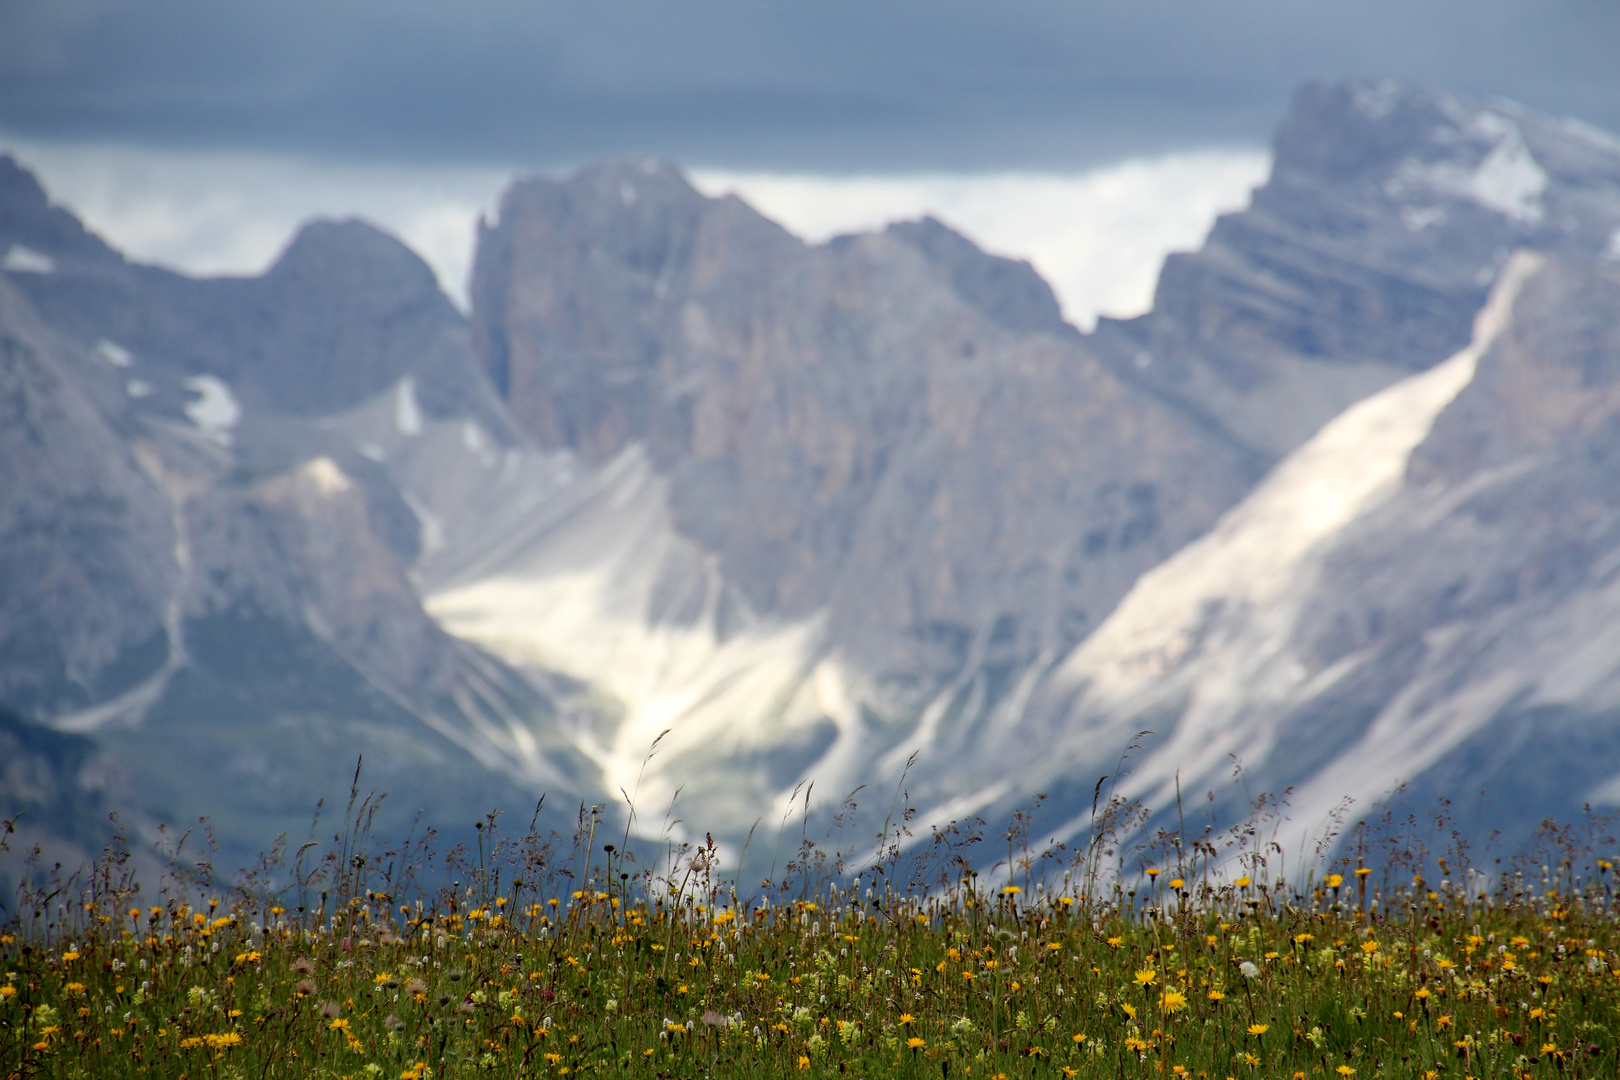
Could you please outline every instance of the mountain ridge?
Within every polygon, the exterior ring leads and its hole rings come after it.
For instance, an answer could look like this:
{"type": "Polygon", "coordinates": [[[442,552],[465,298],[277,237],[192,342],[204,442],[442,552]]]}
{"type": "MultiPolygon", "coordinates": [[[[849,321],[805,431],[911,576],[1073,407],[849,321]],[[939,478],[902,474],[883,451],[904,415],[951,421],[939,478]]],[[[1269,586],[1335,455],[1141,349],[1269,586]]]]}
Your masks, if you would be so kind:
{"type": "MultiPolygon", "coordinates": [[[[234,830],[282,822],[365,753],[383,783],[436,794],[462,818],[487,797],[520,803],[546,790],[614,806],[621,788],[698,821],[729,846],[811,781],[841,791],[901,776],[929,822],[1010,811],[1043,791],[1062,829],[1085,822],[1094,780],[1144,726],[1161,731],[1122,790],[1161,806],[1181,758],[1213,784],[1228,752],[1249,756],[1253,778],[1319,810],[1337,768],[1364,800],[1410,765],[1415,792],[1450,793],[1476,774],[1511,787],[1522,805],[1568,810],[1568,790],[1517,778],[1494,751],[1545,727],[1584,749],[1582,795],[1620,799],[1607,761],[1613,676],[1600,655],[1607,601],[1614,270],[1604,256],[1620,233],[1620,144],[1527,111],[1382,82],[1306,85],[1280,130],[1273,176],[1244,211],[1221,218],[1201,251],[1168,259],[1151,314],[1079,333],[1028,264],[989,255],[930,218],[808,246],[733,197],[705,199],[670,165],[628,160],[516,183],[479,233],[469,320],[459,315],[409,249],[358,221],[310,224],[261,277],[197,281],[125,261],[64,219],[9,161],[0,170],[0,249],[32,251],[0,273],[0,329],[12,343],[0,379],[57,393],[63,467],[129,503],[93,536],[147,569],[122,571],[134,631],[91,617],[90,673],[0,701],[87,735],[141,786],[185,775],[166,812],[224,801],[234,830]],[[1140,599],[1196,563],[1200,604],[1140,599]],[[1291,550],[1281,530],[1308,490],[1324,514],[1291,550]],[[1402,726],[1451,732],[1428,757],[1403,742],[1402,726]],[[1469,332],[1487,295],[1509,316],[1496,335],[1469,332]],[[128,674],[94,681],[133,647],[128,674]],[[1540,666],[1514,666],[1508,641],[1540,666]]],[[[0,430],[18,470],[0,489],[0,551],[20,552],[36,506],[60,509],[60,537],[95,520],[52,494],[51,460],[0,430]]],[[[0,643],[28,638],[26,616],[0,604],[0,643]]],[[[0,648],[0,680],[48,666],[0,648]]],[[[66,656],[74,630],[42,632],[66,656]]]]}

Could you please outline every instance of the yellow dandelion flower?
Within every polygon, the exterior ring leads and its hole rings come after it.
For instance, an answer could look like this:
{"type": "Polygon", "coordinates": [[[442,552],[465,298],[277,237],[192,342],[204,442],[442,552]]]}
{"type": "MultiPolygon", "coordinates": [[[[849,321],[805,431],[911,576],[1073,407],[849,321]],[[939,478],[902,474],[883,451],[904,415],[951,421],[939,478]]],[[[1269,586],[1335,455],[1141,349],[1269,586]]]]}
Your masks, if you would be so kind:
{"type": "Polygon", "coordinates": [[[1258,1037],[1266,1033],[1269,1029],[1269,1024],[1253,1023],[1248,1028],[1248,1034],[1258,1037]]]}
{"type": "Polygon", "coordinates": [[[1155,969],[1150,968],[1136,971],[1134,978],[1135,982],[1144,987],[1156,983],[1158,977],[1155,969]]]}
{"type": "Polygon", "coordinates": [[[1185,995],[1176,991],[1168,991],[1160,998],[1160,1006],[1164,1011],[1173,1013],[1185,1007],[1187,1003],[1185,995]]]}
{"type": "Polygon", "coordinates": [[[912,1037],[907,1040],[906,1047],[914,1051],[921,1049],[926,1046],[925,1040],[919,1037],[912,1037]]]}

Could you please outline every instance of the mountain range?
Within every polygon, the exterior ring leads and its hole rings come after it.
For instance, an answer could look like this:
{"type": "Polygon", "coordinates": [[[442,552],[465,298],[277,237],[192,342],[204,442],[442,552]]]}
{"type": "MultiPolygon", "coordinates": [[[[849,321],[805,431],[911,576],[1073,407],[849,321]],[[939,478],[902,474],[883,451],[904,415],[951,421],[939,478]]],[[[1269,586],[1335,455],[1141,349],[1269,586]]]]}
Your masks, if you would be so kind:
{"type": "Polygon", "coordinates": [[[387,827],[469,824],[488,809],[635,802],[643,830],[667,816],[736,848],[758,820],[830,815],[846,791],[905,789],[925,822],[1005,817],[1045,793],[1042,826],[1062,840],[1086,829],[1096,780],[1148,729],[1119,791],[1160,809],[1208,788],[1230,812],[1234,761],[1252,790],[1294,791],[1289,839],[1302,845],[1350,797],[1362,808],[1404,782],[1414,798],[1469,799],[1474,827],[1522,837],[1542,819],[1620,803],[1620,512],[1620,140],[1577,122],[1387,82],[1304,85],[1276,137],[1272,177],[1195,252],[1167,259],[1150,314],[1078,332],[1029,264],[991,255],[932,218],[810,246],[733,197],[705,198],[670,164],[627,160],[515,183],[481,229],[465,318],[409,249],[361,221],[309,223],[260,277],[196,279],[130,261],[88,232],[10,158],[0,169],[0,707],[19,762],[0,781],[37,836],[88,851],[105,809],[121,805],[141,835],[208,815],[224,858],[243,864],[280,832],[302,835],[317,799],[344,795],[357,759],[391,799],[387,827]]]}

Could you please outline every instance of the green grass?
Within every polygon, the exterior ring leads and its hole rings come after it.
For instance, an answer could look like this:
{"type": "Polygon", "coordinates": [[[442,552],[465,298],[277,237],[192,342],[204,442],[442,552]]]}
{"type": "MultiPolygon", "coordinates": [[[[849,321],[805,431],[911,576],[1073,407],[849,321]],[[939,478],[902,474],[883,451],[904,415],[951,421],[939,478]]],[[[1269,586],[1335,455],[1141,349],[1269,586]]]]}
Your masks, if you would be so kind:
{"type": "Polygon", "coordinates": [[[823,885],[816,900],[738,902],[731,883],[710,878],[704,847],[677,861],[654,902],[599,848],[594,872],[579,862],[591,849],[577,844],[570,860],[536,859],[548,887],[584,879],[602,886],[569,892],[490,880],[402,905],[329,859],[324,908],[298,919],[267,897],[136,907],[130,882],[105,873],[72,898],[29,893],[26,917],[0,939],[0,1067],[7,1076],[303,1077],[600,1076],[1113,1077],[1612,1077],[1620,1074],[1616,1035],[1620,987],[1609,868],[1571,869],[1485,898],[1413,878],[1382,897],[1352,870],[1301,889],[1207,876],[1195,886],[1172,880],[1174,869],[1141,878],[1134,898],[1117,883],[1103,901],[1060,890],[984,884],[971,870],[926,894],[823,885]]]}

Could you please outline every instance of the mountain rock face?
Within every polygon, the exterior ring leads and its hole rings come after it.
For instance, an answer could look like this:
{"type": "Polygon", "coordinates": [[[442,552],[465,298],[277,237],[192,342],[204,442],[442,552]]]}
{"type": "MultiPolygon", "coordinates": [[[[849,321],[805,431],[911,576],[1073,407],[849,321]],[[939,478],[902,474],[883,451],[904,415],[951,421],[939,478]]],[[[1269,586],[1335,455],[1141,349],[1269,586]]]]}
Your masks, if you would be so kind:
{"type": "MultiPolygon", "coordinates": [[[[1049,292],[1021,265],[986,255],[930,220],[807,248],[733,199],[704,200],[667,167],[628,162],[515,186],[481,239],[474,286],[474,344],[519,422],[543,444],[610,467],[616,493],[575,508],[559,531],[513,541],[504,558],[430,587],[429,606],[446,625],[518,663],[545,663],[607,692],[620,708],[596,751],[608,775],[640,776],[641,754],[663,727],[675,728],[664,774],[753,777],[756,808],[793,778],[848,786],[895,777],[917,752],[910,788],[938,817],[995,807],[1062,784],[1041,762],[1063,760],[1084,773],[1063,812],[1087,804],[1092,758],[1115,758],[1137,728],[1168,725],[1180,706],[1089,712],[1070,695],[1075,661],[1147,567],[1211,527],[1268,467],[1285,468],[1331,418],[1464,349],[1476,315],[1516,249],[1597,258],[1620,228],[1620,146],[1603,133],[1518,109],[1377,83],[1304,86],[1278,136],[1274,174],[1247,210],[1221,219],[1202,252],[1168,260],[1152,314],[1081,336],[1057,322],[1049,292]],[[597,635],[618,643],[595,653],[574,643],[597,635]],[[634,529],[622,517],[631,502],[643,509],[634,529]]],[[[1244,732],[1251,685],[1237,684],[1223,731],[1244,732]]],[[[1220,581],[1197,594],[1218,607],[1244,583],[1220,581]]],[[[1142,635],[1193,634],[1148,620],[1142,635]]],[[[1356,438],[1393,438],[1376,426],[1356,438]]]]}
{"type": "Polygon", "coordinates": [[[26,172],[0,158],[0,697],[28,767],[0,778],[32,807],[138,792],[137,828],[207,813],[243,858],[344,786],[362,752],[370,782],[448,822],[552,794],[689,822],[731,845],[815,782],[816,815],[857,785],[903,783],[926,822],[1006,815],[1043,792],[1053,836],[1086,828],[1095,783],[1141,730],[1152,730],[1118,790],[1158,808],[1209,787],[1218,813],[1238,809],[1223,778],[1240,759],[1253,790],[1294,789],[1293,839],[1302,841],[1347,797],[1371,800],[1406,780],[1414,797],[1492,795],[1473,812],[1482,831],[1620,802],[1616,459],[1620,414],[1620,141],[1575,123],[1385,83],[1303,87],[1278,137],[1273,177],[1196,252],[1168,259],[1151,314],[1079,334],[1029,265],[991,256],[930,218],[808,246],[734,198],[705,199],[671,166],[625,161],[514,185],[480,235],[467,321],[408,249],[359,221],[311,223],[261,277],[193,279],[127,261],[54,206],[26,172]]]}
{"type": "Polygon", "coordinates": [[[1620,360],[1620,265],[1584,257],[1518,254],[1505,267],[1467,350],[1350,408],[1294,453],[1205,537],[1141,579],[1110,620],[1061,665],[1008,740],[1001,769],[1028,768],[1055,785],[1110,769],[1105,745],[1151,727],[1157,734],[1124,791],[1163,807],[1182,791],[1226,790],[1233,757],[1245,764],[1252,790],[1295,790],[1291,839],[1323,831],[1335,806],[1349,796],[1365,806],[1404,780],[1416,804],[1448,798],[1473,837],[1498,829],[1519,840],[1546,816],[1572,821],[1586,804],[1613,806],[1620,789],[1620,673],[1615,638],[1620,622],[1620,522],[1614,484],[1620,403],[1614,388],[1620,360]]]}
{"type": "MultiPolygon", "coordinates": [[[[798,763],[858,784],[863,763],[911,738],[926,711],[969,725],[1015,703],[1026,674],[1079,642],[1140,574],[1197,535],[1256,478],[1254,457],[1192,422],[1182,408],[1121,378],[1060,321],[1054,296],[1026,265],[988,256],[932,220],[808,247],[734,198],[705,199],[670,167],[624,162],[588,170],[569,181],[528,180],[506,194],[497,225],[482,233],[474,283],[474,332],[487,370],[518,418],[541,442],[598,465],[636,454],[657,484],[668,529],[711,557],[721,595],[693,609],[718,653],[736,626],[769,627],[795,642],[758,713],[791,712],[790,736],[822,751],[798,763]]],[[[509,631],[478,630],[476,605],[463,596],[432,603],[459,630],[512,658],[509,631]]],[[[639,760],[657,731],[633,716],[614,744],[626,763],[639,760]]],[[[696,731],[660,710],[679,747],[696,731]]],[[[577,668],[571,673],[594,683],[612,682],[612,671],[577,668]]],[[[729,665],[716,665],[712,690],[735,677],[729,665]]],[[[534,582],[535,576],[509,567],[493,573],[534,582]]],[[[679,588],[675,574],[652,590],[679,588]]]]}
{"type": "Polygon", "coordinates": [[[15,289],[0,280],[0,462],[0,537],[0,696],[15,708],[82,706],[119,691],[160,664],[166,653],[165,605],[175,589],[174,528],[165,499],[110,418],[97,407],[97,389],[76,366],[70,351],[56,342],[15,289]]]}
{"type": "Polygon", "coordinates": [[[1620,143],[1604,132],[1500,102],[1477,102],[1389,83],[1348,82],[1302,86],[1275,142],[1273,175],[1246,210],[1222,217],[1199,253],[1171,256],[1163,269],[1151,314],[1129,321],[1103,320],[1097,338],[1110,355],[1241,442],[1273,459],[1295,448],[1354,400],[1451,355],[1467,343],[1473,317],[1512,251],[1520,249],[1599,255],[1620,228],[1620,143]]]}
{"type": "Polygon", "coordinates": [[[407,393],[414,423],[445,409],[499,426],[500,407],[473,364],[464,323],[419,259],[396,241],[359,222],[310,224],[262,278],[195,280],[127,262],[85,233],[7,159],[0,166],[0,249],[15,253],[0,283],[0,454],[0,701],[27,720],[91,740],[95,759],[126,780],[141,822],[211,817],[229,858],[245,861],[282,831],[305,829],[320,798],[340,795],[363,754],[364,780],[411,802],[383,823],[402,826],[433,791],[431,821],[472,821],[491,806],[531,804],[544,791],[594,790],[591,769],[556,728],[555,707],[529,681],[441,629],[425,612],[410,572],[422,551],[423,528],[406,495],[363,447],[328,429],[323,419],[382,395],[407,393]]]}

